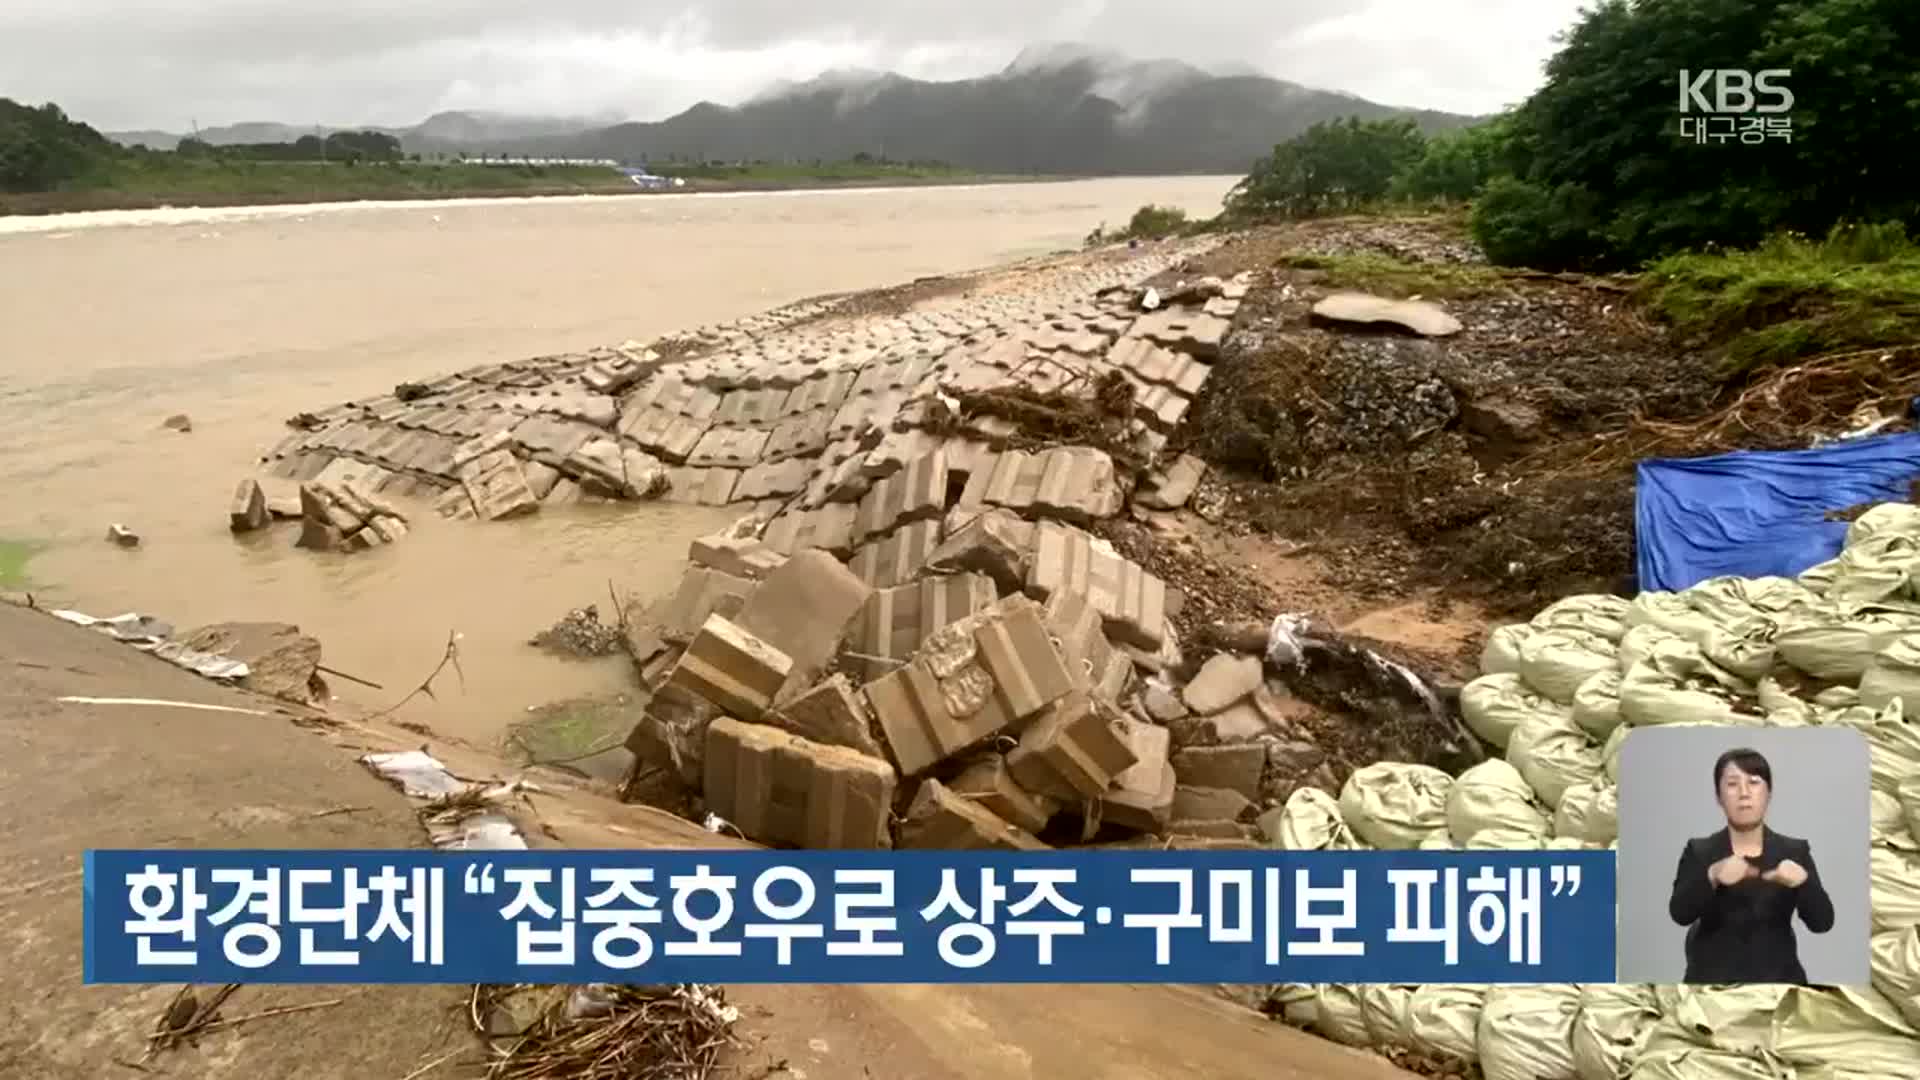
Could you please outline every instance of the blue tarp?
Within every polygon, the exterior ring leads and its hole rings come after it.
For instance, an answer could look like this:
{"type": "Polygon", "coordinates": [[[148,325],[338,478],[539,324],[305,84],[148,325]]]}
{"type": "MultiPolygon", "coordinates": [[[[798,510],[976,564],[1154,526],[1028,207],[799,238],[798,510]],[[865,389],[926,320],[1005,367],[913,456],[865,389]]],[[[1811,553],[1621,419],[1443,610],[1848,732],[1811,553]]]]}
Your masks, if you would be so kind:
{"type": "Polygon", "coordinates": [[[1869,502],[1908,499],[1912,479],[1920,473],[1920,434],[1909,433],[1846,441],[1814,449],[1791,451],[1744,451],[1692,459],[1649,459],[1637,467],[1636,532],[1638,583],[1642,590],[1679,590],[1716,576],[1792,576],[1840,554],[1847,529],[1845,522],[1823,520],[1826,513],[1869,502]]]}

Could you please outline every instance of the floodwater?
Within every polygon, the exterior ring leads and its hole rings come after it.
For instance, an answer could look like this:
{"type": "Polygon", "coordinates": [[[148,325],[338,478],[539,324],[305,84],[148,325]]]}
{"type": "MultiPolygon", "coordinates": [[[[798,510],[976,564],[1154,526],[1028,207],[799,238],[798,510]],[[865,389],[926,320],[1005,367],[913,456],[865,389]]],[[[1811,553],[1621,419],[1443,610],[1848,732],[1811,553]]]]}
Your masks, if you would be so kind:
{"type": "Polygon", "coordinates": [[[37,545],[27,572],[40,599],[103,616],[138,610],[187,628],[222,620],[292,621],[324,642],[324,664],[383,686],[378,691],[331,679],[335,694],[358,705],[390,707],[433,671],[456,633],[463,681],[451,667],[399,715],[455,736],[487,741],[535,704],[629,687],[625,658],[586,662],[549,658],[525,640],[575,607],[595,602],[610,621],[609,586],[650,600],[676,583],[688,541],[732,519],[726,511],[675,506],[587,507],[486,526],[415,514],[416,530],[398,545],[348,557],[295,551],[288,527],[242,538],[226,531],[226,501],[257,455],[284,435],[283,418],[469,366],[589,348],[737,318],[810,296],[890,285],[1075,247],[1096,224],[1118,226],[1149,201],[1211,215],[1233,180],[1187,177],[1001,186],[754,194],[646,196],[120,212],[0,219],[0,539],[37,545]],[[104,539],[109,524],[124,523],[144,540],[127,550],[104,539]],[[177,413],[192,418],[189,434],[162,428],[177,413]]]}

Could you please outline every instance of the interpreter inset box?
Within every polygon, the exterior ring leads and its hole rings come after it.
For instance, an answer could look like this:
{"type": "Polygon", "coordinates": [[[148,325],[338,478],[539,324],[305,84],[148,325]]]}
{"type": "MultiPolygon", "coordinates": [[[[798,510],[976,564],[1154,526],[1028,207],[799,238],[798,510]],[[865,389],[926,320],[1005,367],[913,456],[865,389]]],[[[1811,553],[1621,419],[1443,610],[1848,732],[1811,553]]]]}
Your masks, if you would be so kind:
{"type": "Polygon", "coordinates": [[[1619,780],[1617,979],[1632,983],[1864,985],[1870,981],[1871,768],[1869,746],[1860,731],[1845,727],[1650,726],[1632,730],[1621,749],[1619,780]]]}

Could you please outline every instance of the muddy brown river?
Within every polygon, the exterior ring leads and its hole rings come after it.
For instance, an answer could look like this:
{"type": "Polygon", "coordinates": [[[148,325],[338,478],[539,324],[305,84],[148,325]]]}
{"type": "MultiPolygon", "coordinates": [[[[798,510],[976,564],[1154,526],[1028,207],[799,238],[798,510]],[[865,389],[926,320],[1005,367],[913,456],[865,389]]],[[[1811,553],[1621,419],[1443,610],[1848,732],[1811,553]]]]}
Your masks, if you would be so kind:
{"type": "Polygon", "coordinates": [[[1075,247],[1096,224],[1119,225],[1148,201],[1212,214],[1233,180],[1188,177],[969,188],[417,203],[399,205],[155,211],[0,220],[0,569],[9,546],[33,547],[25,572],[38,598],[102,616],[137,610],[187,628],[218,620],[291,621],[323,640],[326,664],[385,686],[378,692],[333,679],[335,694],[358,705],[389,706],[436,666],[450,633],[459,633],[464,689],[451,671],[402,715],[456,736],[487,741],[537,703],[620,690],[631,683],[624,659],[587,662],[548,658],[525,639],[579,604],[607,605],[608,583],[650,598],[676,583],[688,541],[735,515],[685,506],[586,507],[488,527],[415,516],[418,528],[400,545],[345,558],[292,550],[290,533],[238,538],[226,530],[226,500],[255,455],[284,435],[284,417],[473,365],[612,344],[739,317],[810,296],[890,285],[1075,247]],[[113,522],[138,532],[142,546],[126,550],[104,539],[113,522]],[[185,435],[161,426],[179,412],[193,421],[185,435]]]}

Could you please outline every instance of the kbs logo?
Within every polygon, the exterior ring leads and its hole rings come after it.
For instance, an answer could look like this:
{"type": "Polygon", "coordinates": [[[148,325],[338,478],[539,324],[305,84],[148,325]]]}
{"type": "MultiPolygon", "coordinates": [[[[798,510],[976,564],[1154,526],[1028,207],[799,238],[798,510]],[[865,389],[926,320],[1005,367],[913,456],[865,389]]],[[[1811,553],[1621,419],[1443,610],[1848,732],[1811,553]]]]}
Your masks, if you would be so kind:
{"type": "Polygon", "coordinates": [[[1784,80],[1792,75],[1789,69],[1767,69],[1756,73],[1738,69],[1707,69],[1693,72],[1683,68],[1679,73],[1679,111],[1683,114],[1694,112],[1711,114],[1784,113],[1791,109],[1795,100],[1792,92],[1782,85],[1775,85],[1774,80],[1784,80]],[[1774,98],[1771,104],[1759,103],[1761,94],[1774,98]],[[1712,85],[1712,96],[1708,96],[1708,84],[1712,85]]]}

